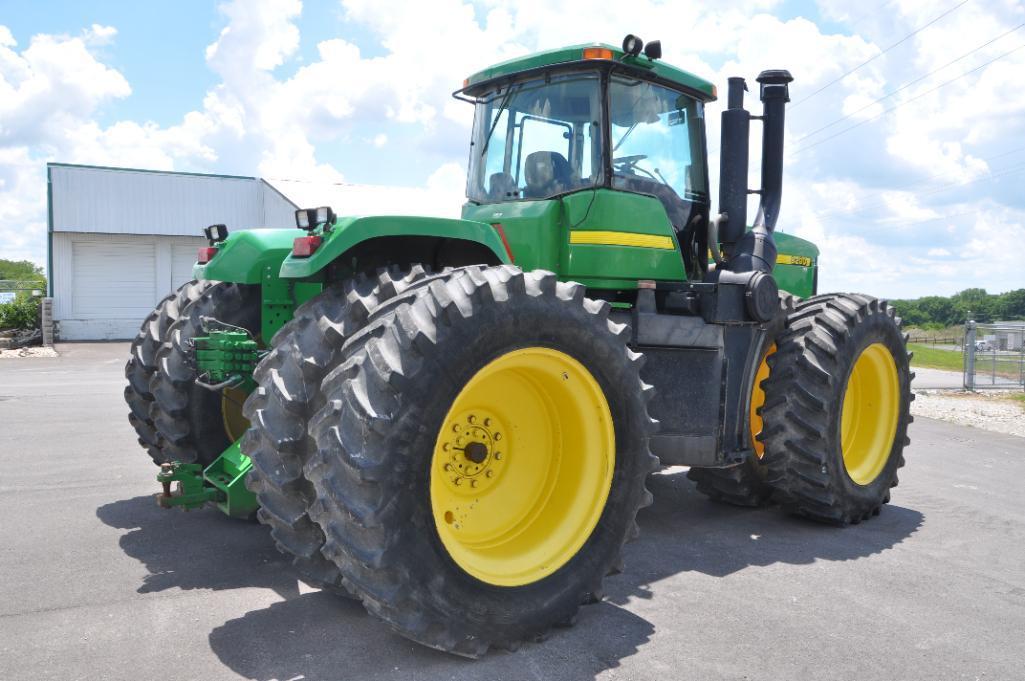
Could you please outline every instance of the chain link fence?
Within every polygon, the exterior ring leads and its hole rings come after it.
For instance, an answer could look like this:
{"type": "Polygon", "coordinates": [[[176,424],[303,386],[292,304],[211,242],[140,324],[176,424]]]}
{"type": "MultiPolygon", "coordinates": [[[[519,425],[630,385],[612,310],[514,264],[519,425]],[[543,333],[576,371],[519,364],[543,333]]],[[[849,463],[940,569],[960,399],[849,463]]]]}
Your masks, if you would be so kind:
{"type": "Polygon", "coordinates": [[[1025,322],[1013,322],[986,324],[969,321],[965,327],[964,356],[964,388],[968,390],[994,389],[1025,390],[1025,322]]]}

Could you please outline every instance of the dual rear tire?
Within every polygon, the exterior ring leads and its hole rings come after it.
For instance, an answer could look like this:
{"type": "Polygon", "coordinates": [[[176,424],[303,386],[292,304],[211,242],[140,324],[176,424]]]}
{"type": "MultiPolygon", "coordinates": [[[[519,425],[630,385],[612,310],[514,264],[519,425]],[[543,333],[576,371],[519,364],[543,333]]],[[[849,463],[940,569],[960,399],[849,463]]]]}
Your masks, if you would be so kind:
{"type": "Polygon", "coordinates": [[[582,603],[600,597],[602,579],[620,564],[623,543],[636,534],[635,515],[651,498],[644,481],[657,464],[646,443],[654,427],[646,407],[651,391],[639,380],[640,357],[627,348],[627,328],[608,320],[609,304],[585,299],[582,286],[558,282],[551,273],[525,273],[513,267],[465,268],[422,288],[416,299],[371,316],[368,325],[346,343],[344,362],[323,381],[325,405],[310,423],[318,452],[305,469],[318,494],[309,512],[327,536],[322,553],[337,565],[347,585],[368,609],[404,636],[434,648],[475,658],[492,646],[513,648],[572,618],[582,603]]]}

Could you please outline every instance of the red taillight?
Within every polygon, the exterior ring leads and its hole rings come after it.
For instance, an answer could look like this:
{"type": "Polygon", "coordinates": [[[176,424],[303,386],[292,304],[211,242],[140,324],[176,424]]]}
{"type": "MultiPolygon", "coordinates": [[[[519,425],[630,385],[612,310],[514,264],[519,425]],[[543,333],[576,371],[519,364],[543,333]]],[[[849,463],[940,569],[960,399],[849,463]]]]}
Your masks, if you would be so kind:
{"type": "Polygon", "coordinates": [[[322,237],[318,235],[312,235],[310,236],[295,238],[293,248],[293,256],[298,257],[308,257],[312,255],[322,243],[322,237]]]}
{"type": "Polygon", "coordinates": [[[198,249],[198,264],[206,264],[217,254],[218,250],[216,247],[202,247],[198,249]]]}

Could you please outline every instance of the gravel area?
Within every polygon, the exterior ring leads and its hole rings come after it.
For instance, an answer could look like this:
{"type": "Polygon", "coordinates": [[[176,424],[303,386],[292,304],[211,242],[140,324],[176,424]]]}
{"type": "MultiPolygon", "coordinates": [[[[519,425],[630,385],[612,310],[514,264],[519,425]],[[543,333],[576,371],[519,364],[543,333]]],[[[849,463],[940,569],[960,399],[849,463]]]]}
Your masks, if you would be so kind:
{"type": "Polygon", "coordinates": [[[0,359],[11,359],[27,357],[57,357],[58,353],[51,347],[27,347],[25,348],[4,350],[0,350],[0,359]]]}
{"type": "Polygon", "coordinates": [[[1012,399],[1005,393],[971,393],[963,391],[939,390],[915,390],[916,398],[912,405],[912,415],[943,420],[953,423],[1021,437],[1025,437],[1025,405],[1012,399]]]}

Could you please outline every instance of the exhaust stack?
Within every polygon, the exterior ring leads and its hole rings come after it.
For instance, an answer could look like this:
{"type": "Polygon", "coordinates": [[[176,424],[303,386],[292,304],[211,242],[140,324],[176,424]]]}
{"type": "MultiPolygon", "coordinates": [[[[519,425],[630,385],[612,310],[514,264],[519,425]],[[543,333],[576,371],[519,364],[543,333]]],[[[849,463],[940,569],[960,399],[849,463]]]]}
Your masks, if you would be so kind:
{"type": "Polygon", "coordinates": [[[720,210],[726,214],[720,221],[725,227],[719,237],[727,257],[726,269],[736,272],[758,271],[772,273],[777,253],[772,235],[779,213],[782,189],[783,153],[785,106],[789,100],[788,85],[793,79],[787,70],[767,70],[759,74],[760,98],[763,104],[763,134],[761,172],[761,189],[753,193],[760,193],[761,200],[752,230],[746,232],[746,208],[749,130],[750,115],[743,107],[744,80],[737,78],[729,78],[728,109],[722,113],[722,146],[720,182],[720,210]]]}

